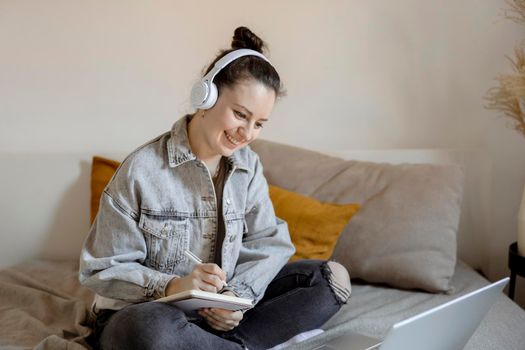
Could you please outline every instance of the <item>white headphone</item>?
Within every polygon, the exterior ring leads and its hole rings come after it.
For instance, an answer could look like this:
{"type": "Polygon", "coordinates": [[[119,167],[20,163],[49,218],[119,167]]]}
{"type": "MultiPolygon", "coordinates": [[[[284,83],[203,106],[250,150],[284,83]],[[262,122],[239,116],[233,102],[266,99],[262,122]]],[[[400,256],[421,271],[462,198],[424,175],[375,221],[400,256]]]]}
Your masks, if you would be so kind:
{"type": "Polygon", "coordinates": [[[213,82],[214,77],[227,65],[236,59],[245,56],[252,55],[262,58],[271,64],[269,60],[264,55],[257,51],[249,49],[238,49],[227,54],[216,62],[212,69],[201,79],[193,85],[191,92],[191,105],[196,109],[209,109],[213,107],[217,100],[218,94],[217,86],[213,82]]]}

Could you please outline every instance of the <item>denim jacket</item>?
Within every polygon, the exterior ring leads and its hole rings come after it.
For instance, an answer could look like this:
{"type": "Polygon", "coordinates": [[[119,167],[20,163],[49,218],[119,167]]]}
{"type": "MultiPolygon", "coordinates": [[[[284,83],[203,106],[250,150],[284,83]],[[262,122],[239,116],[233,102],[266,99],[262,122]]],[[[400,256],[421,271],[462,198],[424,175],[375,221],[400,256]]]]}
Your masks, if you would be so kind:
{"type": "Polygon", "coordinates": [[[217,203],[212,179],[206,165],[193,154],[189,145],[187,130],[188,116],[176,121],[171,130],[139,147],[124,159],[102,194],[99,211],[84,242],[80,257],[80,282],[97,293],[94,305],[96,309],[110,308],[118,309],[130,303],[153,300],[165,296],[165,289],[171,278],[189,275],[194,265],[183,253],[187,249],[199,256],[204,262],[213,262],[217,227],[217,205],[222,205],[225,228],[225,235],[222,247],[222,269],[226,272],[228,285],[237,295],[259,301],[268,285],[294,252],[286,223],[275,216],[262,166],[257,154],[247,146],[234,152],[228,159],[230,169],[224,184],[222,203],[217,203]]]}

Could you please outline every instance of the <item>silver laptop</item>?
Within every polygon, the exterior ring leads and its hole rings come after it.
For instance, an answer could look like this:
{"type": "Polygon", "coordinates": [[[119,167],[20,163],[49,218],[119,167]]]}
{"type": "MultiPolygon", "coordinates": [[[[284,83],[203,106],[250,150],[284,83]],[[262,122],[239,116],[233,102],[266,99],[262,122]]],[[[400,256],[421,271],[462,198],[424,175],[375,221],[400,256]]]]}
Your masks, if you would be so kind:
{"type": "Polygon", "coordinates": [[[365,336],[359,333],[349,332],[318,347],[314,350],[368,350],[372,349],[389,350],[409,350],[414,349],[437,350],[462,350],[509,280],[508,277],[497,282],[469,293],[405,320],[395,324],[391,327],[383,341],[365,336]]]}

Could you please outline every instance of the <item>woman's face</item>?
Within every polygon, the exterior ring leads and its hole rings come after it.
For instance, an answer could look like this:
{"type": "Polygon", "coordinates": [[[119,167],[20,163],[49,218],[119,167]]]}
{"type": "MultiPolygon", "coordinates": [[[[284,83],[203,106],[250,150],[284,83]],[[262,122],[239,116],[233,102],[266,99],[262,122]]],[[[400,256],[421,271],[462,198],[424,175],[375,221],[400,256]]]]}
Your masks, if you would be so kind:
{"type": "Polygon", "coordinates": [[[245,146],[257,138],[265,122],[267,122],[272,111],[276,96],[274,90],[253,79],[241,81],[232,87],[222,87],[216,104],[210,109],[206,111],[202,124],[204,128],[202,131],[206,145],[208,156],[218,155],[229,156],[236,150],[245,146]]]}

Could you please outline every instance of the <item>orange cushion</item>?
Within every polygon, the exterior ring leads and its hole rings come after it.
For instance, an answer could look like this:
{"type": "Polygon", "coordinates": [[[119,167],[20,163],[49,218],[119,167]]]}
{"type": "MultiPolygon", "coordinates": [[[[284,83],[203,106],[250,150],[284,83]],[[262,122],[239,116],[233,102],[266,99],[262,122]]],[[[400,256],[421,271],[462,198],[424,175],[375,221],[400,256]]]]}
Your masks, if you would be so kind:
{"type": "Polygon", "coordinates": [[[340,235],[351,218],[361,207],[357,204],[347,204],[343,205],[328,203],[324,203],[312,198],[305,196],[274,186],[270,185],[269,190],[271,199],[277,216],[287,222],[291,238],[293,243],[296,248],[296,253],[290,260],[292,261],[300,259],[329,259],[331,256],[340,235]]]}
{"type": "Polygon", "coordinates": [[[98,211],[99,206],[100,198],[104,189],[111,179],[113,175],[116,171],[120,164],[119,162],[109,159],[101,157],[94,156],[92,160],[91,181],[91,195],[90,216],[90,220],[92,224],[98,211]]]}

